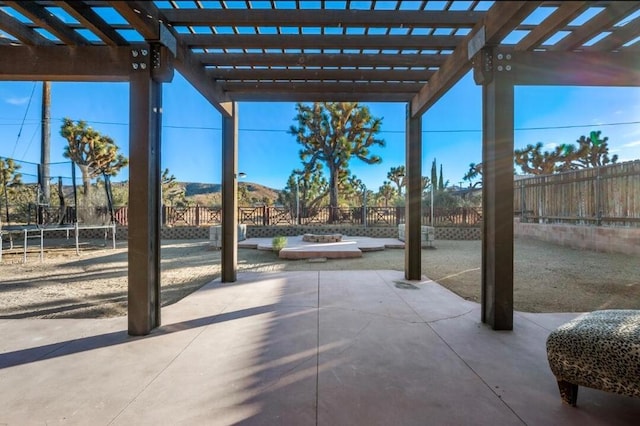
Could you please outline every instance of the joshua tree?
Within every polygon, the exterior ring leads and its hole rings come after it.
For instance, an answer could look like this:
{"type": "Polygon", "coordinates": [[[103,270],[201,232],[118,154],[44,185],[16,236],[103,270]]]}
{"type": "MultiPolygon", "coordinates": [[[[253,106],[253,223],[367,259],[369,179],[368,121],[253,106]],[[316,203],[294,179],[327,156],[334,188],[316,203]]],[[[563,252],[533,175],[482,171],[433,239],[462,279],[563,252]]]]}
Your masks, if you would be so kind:
{"type": "Polygon", "coordinates": [[[387,178],[396,185],[397,189],[398,196],[402,197],[402,188],[406,185],[405,178],[406,174],[406,170],[405,166],[399,166],[397,167],[391,167],[390,171],[387,174],[387,178]]]}
{"type": "Polygon", "coordinates": [[[376,164],[382,161],[379,156],[371,154],[370,148],[374,146],[384,146],[384,140],[375,137],[380,130],[381,119],[372,117],[368,108],[357,103],[328,103],[324,102],[311,105],[297,104],[296,108],[298,112],[295,119],[299,125],[290,127],[290,132],[302,146],[300,157],[306,169],[315,170],[317,163],[322,163],[327,166],[329,177],[329,202],[331,209],[330,221],[337,220],[337,212],[341,171],[348,170],[349,163],[352,158],[356,158],[368,164],[376,164]]]}
{"type": "Polygon", "coordinates": [[[16,188],[22,185],[21,174],[17,172],[21,167],[20,165],[15,163],[13,159],[6,159],[0,158],[0,190],[3,192],[0,195],[0,199],[4,200],[6,219],[9,223],[9,197],[15,194],[16,188]]]}
{"type": "Polygon", "coordinates": [[[162,198],[163,204],[175,205],[182,205],[186,204],[185,188],[176,182],[176,177],[172,174],[170,174],[169,169],[166,167],[161,176],[162,198]]]}
{"type": "Polygon", "coordinates": [[[468,181],[472,188],[474,188],[482,182],[481,178],[482,176],[482,163],[470,163],[468,172],[463,176],[463,180],[468,181]],[[479,177],[480,177],[480,181],[472,182],[479,177]]]}
{"type": "Polygon", "coordinates": [[[388,207],[390,201],[397,195],[396,191],[393,187],[389,181],[384,181],[382,186],[379,188],[378,197],[384,200],[385,207],[388,207]]]}
{"type": "Polygon", "coordinates": [[[304,216],[308,214],[313,215],[316,209],[326,197],[328,193],[327,182],[320,169],[316,169],[313,171],[308,171],[294,170],[288,178],[286,187],[281,191],[278,198],[278,202],[295,210],[296,208],[296,196],[299,203],[300,213],[304,216]]]}
{"type": "Polygon", "coordinates": [[[578,146],[574,153],[574,157],[572,164],[579,168],[597,167],[609,164],[617,163],[618,157],[616,154],[609,158],[608,136],[601,139],[601,131],[592,131],[589,137],[582,136],[577,140],[578,146]]]}
{"type": "Polygon", "coordinates": [[[520,166],[524,173],[539,175],[551,174],[557,171],[557,163],[563,162],[563,151],[566,149],[562,146],[557,147],[552,151],[542,151],[543,145],[541,141],[534,145],[528,144],[524,149],[515,149],[514,154],[514,160],[516,165],[520,166]]]}
{"type": "Polygon", "coordinates": [[[87,126],[86,122],[81,120],[75,123],[70,118],[64,118],[60,132],[61,136],[67,140],[68,144],[65,148],[64,157],[72,160],[81,169],[83,184],[83,192],[86,198],[90,190],[91,179],[100,176],[114,176],[124,167],[128,164],[128,159],[118,152],[119,148],[111,138],[101,134],[92,128],[87,126]]]}

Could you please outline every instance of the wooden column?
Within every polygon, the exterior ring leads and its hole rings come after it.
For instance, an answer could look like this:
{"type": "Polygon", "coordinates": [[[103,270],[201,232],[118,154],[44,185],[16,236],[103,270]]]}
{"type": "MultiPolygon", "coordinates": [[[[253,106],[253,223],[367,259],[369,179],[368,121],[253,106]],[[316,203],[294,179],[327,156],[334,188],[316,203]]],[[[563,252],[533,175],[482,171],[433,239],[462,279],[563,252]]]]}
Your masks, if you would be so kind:
{"type": "Polygon", "coordinates": [[[130,80],[129,170],[128,283],[128,331],[130,335],[144,335],[160,325],[160,271],[161,159],[160,150],[162,99],[162,84],[152,79],[149,67],[143,70],[139,69],[131,73],[130,80]]]}
{"type": "Polygon", "coordinates": [[[406,136],[406,183],[407,181],[405,224],[405,278],[409,280],[421,280],[421,220],[422,182],[422,139],[421,135],[422,121],[422,114],[412,118],[410,109],[412,105],[408,104],[407,109],[406,136]]]}
{"type": "Polygon", "coordinates": [[[496,330],[513,330],[513,285],[514,275],[513,224],[514,164],[513,160],[514,144],[514,87],[511,76],[513,71],[504,55],[492,47],[482,49],[481,65],[475,70],[476,82],[483,84],[483,232],[482,255],[482,321],[489,324],[496,330]]]}
{"type": "Polygon", "coordinates": [[[232,113],[230,117],[223,116],[222,121],[222,172],[222,238],[221,261],[221,282],[234,282],[237,278],[237,259],[238,237],[237,232],[238,216],[237,195],[238,161],[237,157],[238,145],[238,127],[237,106],[234,102],[231,109],[232,113]]]}

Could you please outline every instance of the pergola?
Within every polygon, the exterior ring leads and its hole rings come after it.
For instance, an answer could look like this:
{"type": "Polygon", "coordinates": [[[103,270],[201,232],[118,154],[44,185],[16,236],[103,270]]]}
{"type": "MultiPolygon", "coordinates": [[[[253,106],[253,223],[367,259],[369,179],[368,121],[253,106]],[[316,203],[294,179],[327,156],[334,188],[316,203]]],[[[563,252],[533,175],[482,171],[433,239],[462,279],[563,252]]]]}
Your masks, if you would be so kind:
{"type": "Polygon", "coordinates": [[[130,176],[128,274],[128,322],[130,335],[144,335],[160,325],[160,202],[162,83],[170,82],[176,69],[222,114],[223,203],[222,282],[235,282],[237,270],[237,101],[373,101],[405,102],[407,106],[406,131],[406,167],[407,177],[405,277],[410,280],[421,279],[421,216],[422,114],[471,69],[476,83],[483,87],[483,173],[482,320],[498,331],[513,328],[513,213],[514,85],[639,86],[640,74],[640,1],[519,1],[497,2],[469,1],[0,1],[0,80],[87,81],[128,81],[130,86],[130,176]]]}

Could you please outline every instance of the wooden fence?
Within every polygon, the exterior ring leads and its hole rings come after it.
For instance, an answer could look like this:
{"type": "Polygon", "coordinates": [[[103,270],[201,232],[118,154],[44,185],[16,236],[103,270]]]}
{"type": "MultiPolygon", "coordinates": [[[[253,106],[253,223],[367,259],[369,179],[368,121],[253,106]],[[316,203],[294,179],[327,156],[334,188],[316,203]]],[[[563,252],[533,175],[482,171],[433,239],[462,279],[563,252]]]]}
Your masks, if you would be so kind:
{"type": "MultiPolygon", "coordinates": [[[[295,209],[273,206],[262,206],[248,207],[238,207],[238,223],[256,226],[326,225],[383,226],[394,226],[405,222],[405,207],[364,207],[337,208],[323,207],[311,210],[302,209],[297,215],[295,209]]],[[[70,224],[76,221],[86,224],[111,224],[111,213],[105,206],[81,209],[76,212],[74,207],[68,206],[63,209],[56,207],[41,207],[30,205],[24,210],[13,209],[9,219],[5,224],[29,225],[38,223],[43,225],[62,224],[70,224]]],[[[196,205],[191,207],[181,207],[163,206],[161,220],[162,226],[203,226],[220,225],[222,218],[222,208],[196,205]]],[[[430,209],[424,209],[422,220],[422,225],[447,226],[451,225],[464,226],[477,226],[483,218],[481,208],[473,207],[456,207],[454,208],[435,208],[433,221],[430,215],[430,209]]],[[[114,220],[118,225],[128,226],[128,206],[114,207],[114,220]]]]}
{"type": "Polygon", "coordinates": [[[550,175],[538,176],[515,181],[514,205],[516,212],[521,214],[521,222],[586,224],[587,225],[640,226],[640,160],[550,175]]]}
{"type": "MultiPolygon", "coordinates": [[[[297,217],[295,210],[282,207],[266,206],[238,207],[238,223],[257,226],[325,225],[330,223],[331,207],[324,207],[308,211],[304,210],[300,211],[297,217]]],[[[338,208],[332,225],[393,226],[404,222],[405,207],[352,207],[350,208],[338,208]]],[[[198,206],[181,208],[164,206],[162,212],[162,224],[166,226],[201,226],[220,225],[222,217],[221,207],[214,207],[198,206]]],[[[435,208],[433,222],[430,216],[430,211],[425,211],[422,220],[423,224],[441,226],[451,225],[474,226],[479,224],[482,218],[481,208],[471,207],[456,207],[454,208],[435,208]]],[[[115,215],[116,222],[122,225],[127,225],[128,206],[116,208],[115,215]]]]}

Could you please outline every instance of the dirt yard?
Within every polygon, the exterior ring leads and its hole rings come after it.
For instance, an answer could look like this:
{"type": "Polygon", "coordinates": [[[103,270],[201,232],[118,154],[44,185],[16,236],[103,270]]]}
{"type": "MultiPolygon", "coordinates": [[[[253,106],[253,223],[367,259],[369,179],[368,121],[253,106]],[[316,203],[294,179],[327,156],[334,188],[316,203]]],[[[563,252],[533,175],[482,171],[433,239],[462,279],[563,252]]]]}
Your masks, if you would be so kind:
{"type": "MultiPolygon", "coordinates": [[[[0,265],[0,318],[92,318],[125,315],[127,292],[127,249],[124,241],[115,249],[100,247],[101,242],[93,242],[82,248],[79,257],[72,248],[48,248],[43,262],[39,262],[38,253],[29,253],[28,262],[23,265],[21,253],[5,254],[0,265]]],[[[534,312],[577,312],[611,308],[627,308],[640,309],[640,259],[630,256],[574,250],[532,240],[517,239],[515,243],[515,277],[514,302],[516,310],[534,312]]],[[[162,306],[174,303],[220,275],[220,252],[208,249],[208,241],[163,241],[162,250],[162,306]]],[[[422,249],[423,274],[467,299],[480,301],[480,287],[481,241],[445,241],[435,241],[435,249],[422,249]]],[[[281,260],[274,253],[249,249],[239,249],[238,271],[265,271],[385,269],[404,270],[404,251],[398,249],[366,253],[359,259],[329,260],[323,263],[313,263],[303,260],[281,260]]]]}

